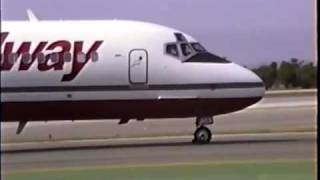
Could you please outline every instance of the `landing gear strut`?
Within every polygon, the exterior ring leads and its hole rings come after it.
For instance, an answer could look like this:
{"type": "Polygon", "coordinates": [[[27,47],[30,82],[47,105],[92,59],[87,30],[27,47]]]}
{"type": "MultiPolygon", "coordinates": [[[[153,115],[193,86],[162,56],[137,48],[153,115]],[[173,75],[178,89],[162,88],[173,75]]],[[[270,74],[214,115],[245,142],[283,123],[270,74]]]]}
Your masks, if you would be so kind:
{"type": "Polygon", "coordinates": [[[205,125],[210,125],[214,123],[213,118],[214,117],[197,117],[196,122],[196,126],[197,128],[194,134],[194,138],[192,142],[196,144],[207,144],[211,141],[212,135],[212,134],[209,128],[205,127],[205,125]]]}

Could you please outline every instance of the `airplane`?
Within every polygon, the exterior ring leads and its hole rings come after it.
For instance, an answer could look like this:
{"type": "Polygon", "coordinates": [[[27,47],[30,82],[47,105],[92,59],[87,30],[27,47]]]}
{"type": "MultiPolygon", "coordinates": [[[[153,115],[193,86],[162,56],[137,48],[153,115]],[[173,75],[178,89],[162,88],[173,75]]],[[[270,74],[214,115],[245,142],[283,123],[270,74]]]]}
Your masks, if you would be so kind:
{"type": "Polygon", "coordinates": [[[132,118],[141,121],[150,118],[162,119],[167,118],[179,118],[196,117],[193,143],[206,144],[211,141],[212,133],[208,126],[214,123],[214,116],[238,111],[256,103],[263,98],[265,91],[264,83],[258,76],[249,70],[233,62],[208,51],[193,37],[179,30],[156,24],[145,22],[122,20],[103,20],[43,21],[39,19],[28,9],[29,21],[1,21],[1,122],[19,122],[16,134],[20,134],[27,123],[33,121],[86,120],[93,119],[110,120],[119,119],[119,124],[127,124],[132,118]]]}

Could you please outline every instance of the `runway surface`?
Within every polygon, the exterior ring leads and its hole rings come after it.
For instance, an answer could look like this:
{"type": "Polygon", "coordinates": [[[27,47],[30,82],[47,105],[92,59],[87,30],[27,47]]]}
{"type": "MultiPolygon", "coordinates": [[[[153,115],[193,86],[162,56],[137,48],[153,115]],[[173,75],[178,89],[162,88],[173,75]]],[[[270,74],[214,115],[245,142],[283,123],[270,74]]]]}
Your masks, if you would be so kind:
{"type": "Polygon", "coordinates": [[[7,151],[2,154],[2,167],[4,172],[8,172],[24,170],[32,170],[102,166],[111,166],[182,163],[197,162],[195,163],[210,162],[247,161],[266,160],[270,161],[287,160],[314,160],[316,156],[316,136],[315,132],[316,126],[316,104],[314,96],[300,96],[294,97],[267,97],[257,105],[246,110],[228,115],[216,117],[213,130],[216,135],[212,143],[207,145],[194,145],[190,142],[192,138],[191,136],[194,130],[194,118],[182,119],[147,120],[143,122],[132,122],[124,126],[118,126],[115,121],[88,121],[72,123],[70,122],[30,123],[21,136],[14,135],[16,124],[12,123],[2,124],[2,148],[7,146],[7,151]],[[152,136],[148,138],[124,139],[113,140],[109,138],[120,137],[140,137],[142,136],[152,136]],[[34,143],[41,148],[34,148],[34,143]],[[12,148],[17,144],[19,148],[12,148]],[[20,148],[24,146],[32,148],[20,148]]]}
{"type": "Polygon", "coordinates": [[[3,168],[4,172],[18,171],[23,170],[39,170],[44,169],[67,168],[89,167],[96,166],[114,166],[133,165],[183,163],[194,162],[198,163],[205,162],[251,161],[264,160],[270,161],[293,160],[315,160],[316,144],[315,133],[292,133],[288,134],[276,133],[278,134],[246,135],[223,135],[215,137],[215,141],[207,145],[193,145],[187,137],[164,139],[142,140],[115,142],[106,144],[100,143],[94,146],[93,145],[78,147],[62,148],[46,150],[18,151],[3,153],[3,168]]]}

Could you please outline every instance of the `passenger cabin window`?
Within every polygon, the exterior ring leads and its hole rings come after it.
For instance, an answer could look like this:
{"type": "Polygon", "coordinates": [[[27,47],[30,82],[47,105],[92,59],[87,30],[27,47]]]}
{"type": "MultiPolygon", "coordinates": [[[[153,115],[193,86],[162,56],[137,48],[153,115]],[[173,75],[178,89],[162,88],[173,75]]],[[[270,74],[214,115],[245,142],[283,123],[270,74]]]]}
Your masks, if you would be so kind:
{"type": "Polygon", "coordinates": [[[44,64],[46,60],[46,58],[44,54],[45,53],[40,53],[36,55],[38,56],[37,57],[39,64],[44,64]]]}
{"type": "Polygon", "coordinates": [[[23,53],[22,56],[22,63],[25,64],[29,64],[31,61],[31,54],[29,53],[23,53]]]}
{"type": "Polygon", "coordinates": [[[78,62],[83,63],[86,61],[86,56],[83,52],[79,52],[77,55],[77,58],[78,62]]]}
{"type": "Polygon", "coordinates": [[[54,53],[52,54],[51,55],[51,60],[53,63],[57,63],[59,60],[59,53],[54,53]]]}
{"type": "Polygon", "coordinates": [[[13,64],[17,61],[18,57],[18,54],[16,53],[10,53],[8,59],[9,59],[9,63],[12,64],[13,64]]]}
{"type": "Polygon", "coordinates": [[[97,52],[92,52],[90,55],[90,56],[92,60],[92,62],[97,62],[99,58],[99,57],[97,52]]]}
{"type": "Polygon", "coordinates": [[[178,57],[179,57],[179,54],[178,49],[176,44],[168,44],[166,47],[166,53],[173,56],[178,57]]]}
{"type": "Polygon", "coordinates": [[[70,52],[66,52],[63,54],[63,58],[64,62],[71,62],[72,58],[72,56],[70,52]]]}

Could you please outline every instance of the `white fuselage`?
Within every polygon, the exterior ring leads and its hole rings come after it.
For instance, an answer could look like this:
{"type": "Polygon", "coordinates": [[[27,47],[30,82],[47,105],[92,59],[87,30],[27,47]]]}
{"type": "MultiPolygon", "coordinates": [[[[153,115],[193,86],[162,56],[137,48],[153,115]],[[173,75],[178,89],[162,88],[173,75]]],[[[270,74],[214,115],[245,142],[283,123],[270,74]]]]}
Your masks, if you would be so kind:
{"type": "MultiPolygon", "coordinates": [[[[177,30],[158,25],[141,22],[110,20],[112,21],[64,21],[22,22],[2,22],[1,34],[1,103],[3,107],[2,121],[17,121],[22,119],[31,120],[92,119],[123,118],[150,118],[201,116],[202,112],[206,115],[216,115],[234,111],[244,108],[258,101],[264,94],[264,87],[262,81],[252,72],[232,62],[225,63],[194,61],[185,61],[188,57],[179,58],[185,53],[177,46],[179,57],[166,53],[166,45],[172,43],[179,42],[174,33],[181,33],[186,39],[180,43],[197,43],[195,39],[188,35],[177,30]],[[169,105],[175,105],[170,110],[165,108],[169,105]],[[55,62],[54,57],[60,57],[55,62]],[[41,57],[44,61],[40,62],[41,57]]],[[[193,48],[193,54],[197,53],[193,48]]]]}

